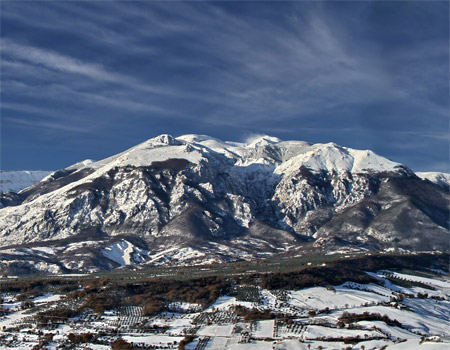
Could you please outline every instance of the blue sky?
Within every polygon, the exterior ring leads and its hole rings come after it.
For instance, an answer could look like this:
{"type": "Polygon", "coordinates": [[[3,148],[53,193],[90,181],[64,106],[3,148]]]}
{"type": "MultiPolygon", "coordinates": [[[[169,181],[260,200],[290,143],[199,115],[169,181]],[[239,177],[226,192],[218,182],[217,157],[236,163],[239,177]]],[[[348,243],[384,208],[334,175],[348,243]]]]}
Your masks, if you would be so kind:
{"type": "Polygon", "coordinates": [[[226,140],[242,141],[257,133],[312,142],[333,142],[354,148],[369,149],[418,171],[449,171],[449,5],[447,1],[249,2],[63,1],[1,1],[1,170],[58,169],[87,158],[101,159],[162,133],[177,135],[192,133],[206,134],[226,140]]]}

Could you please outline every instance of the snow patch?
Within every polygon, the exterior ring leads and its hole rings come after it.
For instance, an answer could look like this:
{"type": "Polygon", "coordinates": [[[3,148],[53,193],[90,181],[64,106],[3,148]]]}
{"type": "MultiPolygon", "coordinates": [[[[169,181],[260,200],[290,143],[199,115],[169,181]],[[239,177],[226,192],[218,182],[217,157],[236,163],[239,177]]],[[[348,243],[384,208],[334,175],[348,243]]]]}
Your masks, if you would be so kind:
{"type": "Polygon", "coordinates": [[[104,256],[109,259],[117,263],[122,266],[131,265],[135,263],[139,263],[143,261],[144,257],[148,255],[148,251],[141,249],[137,247],[131,243],[125,240],[121,240],[113,243],[108,246],[101,251],[104,256]]]}

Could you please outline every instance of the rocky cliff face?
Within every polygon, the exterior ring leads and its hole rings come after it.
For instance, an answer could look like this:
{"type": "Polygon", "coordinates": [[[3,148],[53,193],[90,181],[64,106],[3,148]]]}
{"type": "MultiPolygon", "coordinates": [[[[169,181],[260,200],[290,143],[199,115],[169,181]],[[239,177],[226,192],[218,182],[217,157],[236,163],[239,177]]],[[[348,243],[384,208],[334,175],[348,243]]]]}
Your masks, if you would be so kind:
{"type": "Polygon", "coordinates": [[[447,189],[421,179],[406,167],[367,151],[354,150],[333,144],[310,144],[299,141],[283,141],[265,136],[247,144],[224,142],[207,136],[187,135],[176,138],[162,134],[122,153],[98,162],[85,162],[57,172],[18,195],[7,207],[0,210],[1,259],[3,268],[12,271],[30,268],[59,271],[93,271],[131,264],[161,264],[202,263],[317,250],[402,248],[414,250],[447,249],[448,239],[449,197],[447,189]]]}

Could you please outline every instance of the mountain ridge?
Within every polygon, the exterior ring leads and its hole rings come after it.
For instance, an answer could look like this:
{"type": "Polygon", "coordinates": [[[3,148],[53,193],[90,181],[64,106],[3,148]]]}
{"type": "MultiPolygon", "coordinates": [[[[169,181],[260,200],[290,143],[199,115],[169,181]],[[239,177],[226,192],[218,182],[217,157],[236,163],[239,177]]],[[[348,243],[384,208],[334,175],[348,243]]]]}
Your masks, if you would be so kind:
{"type": "Polygon", "coordinates": [[[6,269],[15,258],[27,256],[30,260],[55,265],[54,269],[73,271],[80,270],[93,271],[117,267],[119,261],[131,264],[183,264],[245,259],[282,254],[302,254],[313,251],[327,253],[339,250],[396,249],[421,250],[448,249],[448,190],[423,180],[407,167],[380,156],[369,150],[356,150],[331,143],[311,144],[301,141],[284,141],[268,136],[259,137],[247,143],[226,142],[204,135],[189,134],[178,137],[162,134],[125,151],[96,162],[89,161],[55,172],[22,193],[15,203],[0,210],[1,260],[6,269]],[[56,248],[45,257],[32,249],[27,253],[23,247],[52,241],[71,242],[56,248]],[[126,257],[113,260],[109,250],[126,252],[126,257]]]}
{"type": "Polygon", "coordinates": [[[7,192],[18,192],[26,188],[35,184],[35,183],[40,181],[53,172],[51,171],[38,170],[6,171],[2,170],[0,173],[0,192],[6,193],[7,192]]]}

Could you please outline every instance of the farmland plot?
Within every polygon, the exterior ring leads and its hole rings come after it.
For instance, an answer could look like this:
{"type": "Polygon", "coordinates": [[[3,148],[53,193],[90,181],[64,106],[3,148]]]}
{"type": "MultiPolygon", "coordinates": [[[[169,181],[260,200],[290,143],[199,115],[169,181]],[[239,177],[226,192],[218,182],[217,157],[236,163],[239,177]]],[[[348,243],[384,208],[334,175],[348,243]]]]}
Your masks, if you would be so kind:
{"type": "Polygon", "coordinates": [[[69,311],[82,307],[82,300],[68,298],[63,295],[47,293],[32,299],[33,304],[24,304],[13,294],[3,295],[3,314],[0,318],[0,349],[61,349],[65,348],[103,350],[110,349],[112,343],[120,341],[134,349],[177,349],[182,346],[190,350],[225,349],[235,350],[296,349],[380,349],[386,346],[393,350],[419,349],[430,350],[447,349],[450,345],[450,283],[443,278],[428,278],[382,271],[375,275],[380,283],[359,284],[354,282],[348,282],[332,287],[313,287],[296,290],[267,290],[245,285],[236,287],[227,294],[223,294],[202,311],[199,304],[181,301],[173,302],[166,311],[146,316],[144,305],[123,305],[101,312],[94,312],[87,309],[71,318],[69,311]],[[402,281],[399,286],[394,283],[397,279],[402,281]]]}

